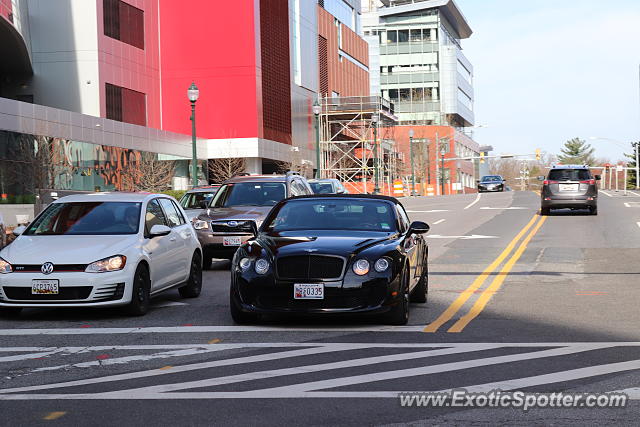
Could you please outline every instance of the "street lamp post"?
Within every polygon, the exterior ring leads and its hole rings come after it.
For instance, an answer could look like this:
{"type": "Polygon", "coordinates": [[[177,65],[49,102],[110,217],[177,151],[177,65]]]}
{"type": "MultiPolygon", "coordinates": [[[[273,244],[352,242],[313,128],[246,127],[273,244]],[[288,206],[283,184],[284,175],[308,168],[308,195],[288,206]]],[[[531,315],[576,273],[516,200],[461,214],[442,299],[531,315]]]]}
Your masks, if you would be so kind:
{"type": "Polygon", "coordinates": [[[191,104],[191,115],[190,119],[192,122],[192,185],[194,188],[198,186],[198,181],[197,168],[198,170],[197,161],[196,124],[196,102],[199,97],[199,90],[193,81],[188,90],[188,98],[191,104]]]}
{"type": "Polygon", "coordinates": [[[374,187],[373,194],[379,194],[380,190],[379,185],[379,162],[378,155],[377,132],[377,128],[379,119],[379,115],[376,113],[374,113],[371,118],[373,126],[374,138],[373,150],[374,158],[373,156],[374,176],[374,187]]]}
{"type": "Polygon", "coordinates": [[[315,117],[316,145],[316,169],[315,178],[319,179],[321,175],[321,166],[320,161],[321,163],[320,140],[320,119],[321,107],[317,99],[316,99],[313,105],[312,110],[315,117]]]}
{"type": "Polygon", "coordinates": [[[445,153],[446,155],[445,147],[444,145],[441,145],[441,195],[445,195],[445,153]]]}
{"type": "Polygon", "coordinates": [[[411,176],[412,184],[411,193],[412,197],[417,195],[415,189],[415,176],[414,161],[413,144],[414,130],[410,128],[409,133],[410,146],[411,168],[411,176]]]}

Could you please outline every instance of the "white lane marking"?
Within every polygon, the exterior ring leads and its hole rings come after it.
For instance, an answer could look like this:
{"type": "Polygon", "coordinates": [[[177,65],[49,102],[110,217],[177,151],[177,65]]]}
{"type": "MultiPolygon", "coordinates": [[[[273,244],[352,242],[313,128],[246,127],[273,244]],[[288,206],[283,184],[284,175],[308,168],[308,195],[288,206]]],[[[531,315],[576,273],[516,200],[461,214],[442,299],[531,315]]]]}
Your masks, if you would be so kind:
{"type": "Polygon", "coordinates": [[[582,346],[575,346],[510,355],[469,360],[422,367],[379,372],[325,380],[315,381],[305,383],[259,390],[250,394],[255,395],[277,395],[281,393],[288,395],[300,392],[327,389],[401,378],[434,374],[507,363],[573,354],[599,349],[603,347],[596,345],[586,345],[582,346]]]}
{"type": "Polygon", "coordinates": [[[161,308],[179,306],[184,306],[189,305],[188,303],[172,301],[165,301],[167,302],[162,302],[154,304],[152,302],[152,308],[161,308]]]}
{"type": "Polygon", "coordinates": [[[422,211],[408,210],[405,212],[410,213],[436,213],[445,212],[449,212],[449,210],[434,210],[422,211]]]}
{"type": "Polygon", "coordinates": [[[640,222],[637,222],[637,224],[640,228],[640,222]]]}
{"type": "MultiPolygon", "coordinates": [[[[524,378],[514,379],[465,387],[468,392],[489,392],[496,389],[505,390],[523,389],[540,385],[570,381],[597,376],[620,372],[640,369],[640,360],[629,361],[593,366],[534,376],[524,378]]],[[[625,393],[626,390],[619,390],[625,393]]],[[[445,389],[443,392],[450,391],[445,389]]]]}
{"type": "Polygon", "coordinates": [[[133,393],[140,394],[169,392],[181,390],[215,386],[262,379],[316,372],[324,372],[329,370],[358,367],[397,361],[418,359],[486,350],[495,349],[496,344],[487,344],[472,348],[448,348],[440,350],[434,350],[370,357],[318,364],[279,369],[252,372],[224,377],[217,377],[180,383],[166,384],[126,390],[126,394],[133,393]]]}
{"type": "Polygon", "coordinates": [[[441,219],[433,223],[433,225],[438,225],[446,221],[446,219],[441,219]]]}
{"type": "Polygon", "coordinates": [[[297,327],[288,325],[280,327],[276,326],[192,326],[158,327],[120,328],[83,328],[37,329],[0,329],[0,336],[27,336],[50,335],[81,335],[114,334],[159,333],[204,333],[227,332],[354,332],[421,332],[424,327],[419,325],[413,326],[365,326],[343,327],[319,327],[315,328],[309,327],[297,327]]]}
{"type": "Polygon", "coordinates": [[[137,362],[186,356],[215,352],[224,350],[224,348],[206,349],[190,349],[176,350],[144,355],[139,355],[105,359],[79,363],[37,368],[31,372],[38,372],[51,371],[74,368],[86,368],[100,366],[122,364],[127,364],[133,362],[137,362]]]}
{"type": "Polygon", "coordinates": [[[633,191],[630,191],[628,192],[636,196],[640,197],[640,194],[633,191]]]}
{"type": "Polygon", "coordinates": [[[612,195],[603,190],[600,190],[598,191],[604,194],[609,197],[613,197],[612,195]]]}
{"type": "Polygon", "coordinates": [[[475,200],[471,203],[465,207],[464,206],[464,210],[466,210],[470,208],[479,202],[481,198],[481,193],[478,193],[478,194],[475,200]]]}
{"type": "Polygon", "coordinates": [[[29,360],[46,357],[61,352],[57,349],[55,350],[42,352],[22,354],[9,356],[0,357],[0,362],[8,362],[25,360],[29,360]]]}
{"type": "Polygon", "coordinates": [[[630,208],[640,208],[640,202],[626,202],[624,203],[625,207],[630,208]]]}
{"type": "Polygon", "coordinates": [[[464,240],[485,239],[495,239],[499,237],[495,236],[474,235],[462,236],[454,236],[432,235],[428,235],[425,237],[433,239],[457,239],[464,240]]]}
{"type": "MultiPolygon", "coordinates": [[[[172,367],[172,369],[166,370],[153,369],[149,370],[94,378],[57,383],[6,389],[0,390],[0,401],[4,393],[26,392],[30,391],[52,389],[64,387],[87,385],[142,378],[144,378],[210,368],[276,360],[294,357],[310,356],[323,353],[327,353],[341,351],[340,346],[332,346],[328,347],[316,347],[285,351],[252,356],[246,356],[235,358],[212,361],[172,367]]],[[[348,348],[350,344],[346,344],[344,347],[348,348]]]]}
{"type": "MultiPolygon", "coordinates": [[[[397,397],[398,392],[314,392],[318,390],[416,376],[428,375],[494,365],[573,354],[604,348],[600,345],[586,344],[583,345],[533,352],[448,363],[423,367],[373,373],[333,379],[241,392],[157,392],[153,390],[171,389],[175,387],[181,388],[182,384],[169,384],[156,387],[89,394],[0,394],[0,400],[34,400],[71,399],[91,400],[114,399],[219,399],[242,398],[266,398],[337,397],[356,397],[397,397]]],[[[602,370],[596,367],[580,369],[580,378],[601,375],[612,370],[611,366],[603,365],[602,370]]],[[[536,385],[561,382],[562,371],[537,378],[536,385]]],[[[239,379],[246,381],[253,379],[261,379],[260,372],[235,376],[234,384],[239,379]]],[[[640,368],[640,360],[631,362],[623,362],[625,368],[617,367],[618,371],[636,369],[640,368]]],[[[184,384],[191,388],[196,388],[202,385],[202,380],[184,384]]],[[[304,366],[296,368],[298,375],[306,372],[304,366]]],[[[224,378],[214,378],[210,381],[224,380],[224,378]]],[[[571,378],[572,372],[568,371],[567,378],[571,378]]],[[[2,389],[3,393],[9,392],[2,389]]],[[[475,386],[464,386],[470,388],[475,386]]]]}
{"type": "Polygon", "coordinates": [[[504,208],[496,207],[482,207],[479,209],[484,210],[525,210],[530,208],[522,207],[508,207],[504,208]]]}

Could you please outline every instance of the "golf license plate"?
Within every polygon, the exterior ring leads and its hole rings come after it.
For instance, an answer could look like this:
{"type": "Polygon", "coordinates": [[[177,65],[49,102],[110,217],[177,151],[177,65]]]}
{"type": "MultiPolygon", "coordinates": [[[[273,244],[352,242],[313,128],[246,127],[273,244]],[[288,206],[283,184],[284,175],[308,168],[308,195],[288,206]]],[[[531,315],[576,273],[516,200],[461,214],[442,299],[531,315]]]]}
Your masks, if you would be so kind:
{"type": "Polygon", "coordinates": [[[32,295],[55,295],[59,294],[59,280],[32,280],[32,295]]]}
{"type": "Polygon", "coordinates": [[[324,299],[324,284],[294,284],[294,299],[324,299]]]}
{"type": "Polygon", "coordinates": [[[564,192],[568,192],[575,191],[578,189],[578,185],[576,184],[559,184],[559,191],[564,192]]]}
{"type": "Polygon", "coordinates": [[[223,246],[239,246],[242,244],[241,237],[239,236],[234,236],[232,237],[223,237],[223,246]]]}

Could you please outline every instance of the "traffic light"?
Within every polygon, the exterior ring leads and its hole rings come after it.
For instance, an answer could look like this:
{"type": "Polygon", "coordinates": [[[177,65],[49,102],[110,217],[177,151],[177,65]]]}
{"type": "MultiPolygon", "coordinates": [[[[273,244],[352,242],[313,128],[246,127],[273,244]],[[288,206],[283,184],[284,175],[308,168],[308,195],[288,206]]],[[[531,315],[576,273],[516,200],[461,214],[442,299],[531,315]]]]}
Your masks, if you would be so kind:
{"type": "Polygon", "coordinates": [[[480,163],[483,164],[485,163],[485,152],[480,152],[480,163]]]}
{"type": "Polygon", "coordinates": [[[541,160],[541,151],[540,149],[536,149],[535,152],[536,160],[539,161],[541,160]]]}

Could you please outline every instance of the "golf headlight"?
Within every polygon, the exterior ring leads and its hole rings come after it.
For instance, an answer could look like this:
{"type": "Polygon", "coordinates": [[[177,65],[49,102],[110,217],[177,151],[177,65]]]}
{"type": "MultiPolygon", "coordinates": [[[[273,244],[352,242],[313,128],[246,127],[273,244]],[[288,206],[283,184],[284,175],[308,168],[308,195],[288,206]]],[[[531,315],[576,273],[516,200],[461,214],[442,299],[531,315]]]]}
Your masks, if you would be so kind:
{"type": "Polygon", "coordinates": [[[97,261],[87,266],[85,272],[94,273],[101,273],[106,272],[117,271],[121,270],[125,267],[126,263],[126,257],[121,255],[117,255],[97,261]]]}
{"type": "Polygon", "coordinates": [[[199,230],[208,229],[208,224],[206,221],[200,220],[193,220],[193,225],[194,229],[199,230]]]}
{"type": "Polygon", "coordinates": [[[269,270],[270,264],[266,259],[260,258],[255,262],[255,266],[254,268],[256,272],[257,273],[261,275],[265,274],[269,270]]]}
{"type": "Polygon", "coordinates": [[[5,259],[0,258],[0,274],[5,274],[13,272],[11,264],[4,260],[5,259]]]}
{"type": "Polygon", "coordinates": [[[365,275],[369,272],[370,266],[369,262],[367,260],[363,259],[359,259],[354,263],[353,268],[354,273],[361,276],[365,275]]]}
{"type": "Polygon", "coordinates": [[[389,268],[389,263],[385,258],[381,258],[376,261],[374,268],[377,272],[381,273],[385,271],[389,268]]]}
{"type": "Polygon", "coordinates": [[[244,272],[248,270],[250,267],[251,263],[251,259],[246,257],[244,258],[243,258],[239,261],[239,265],[240,269],[244,272]]]}

